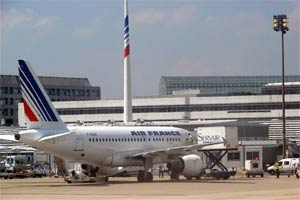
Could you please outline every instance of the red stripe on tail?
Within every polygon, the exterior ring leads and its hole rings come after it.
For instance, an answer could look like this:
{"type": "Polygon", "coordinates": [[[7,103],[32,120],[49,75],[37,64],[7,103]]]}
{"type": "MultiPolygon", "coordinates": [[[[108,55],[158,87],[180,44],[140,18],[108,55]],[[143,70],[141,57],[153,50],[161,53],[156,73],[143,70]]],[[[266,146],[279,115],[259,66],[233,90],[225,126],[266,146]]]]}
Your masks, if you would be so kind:
{"type": "Polygon", "coordinates": [[[26,116],[27,116],[30,121],[38,121],[37,117],[35,115],[32,111],[31,109],[25,100],[24,98],[23,100],[24,108],[26,116]]]}

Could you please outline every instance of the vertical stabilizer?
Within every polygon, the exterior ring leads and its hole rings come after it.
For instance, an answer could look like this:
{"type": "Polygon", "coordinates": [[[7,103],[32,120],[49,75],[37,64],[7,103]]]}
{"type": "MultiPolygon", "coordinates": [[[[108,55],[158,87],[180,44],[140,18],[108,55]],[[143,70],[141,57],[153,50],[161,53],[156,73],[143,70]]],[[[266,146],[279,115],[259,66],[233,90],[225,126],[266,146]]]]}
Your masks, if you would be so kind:
{"type": "Polygon", "coordinates": [[[129,35],[129,26],[128,7],[128,1],[124,0],[124,123],[131,122],[132,120],[132,104],[131,85],[131,81],[130,62],[130,54],[129,35]]]}
{"type": "Polygon", "coordinates": [[[47,128],[66,129],[66,126],[59,116],[57,112],[54,108],[47,94],[42,85],[37,77],[34,73],[29,63],[23,60],[19,60],[19,77],[21,88],[23,100],[24,109],[27,120],[27,127],[31,129],[43,128],[47,128]]]}

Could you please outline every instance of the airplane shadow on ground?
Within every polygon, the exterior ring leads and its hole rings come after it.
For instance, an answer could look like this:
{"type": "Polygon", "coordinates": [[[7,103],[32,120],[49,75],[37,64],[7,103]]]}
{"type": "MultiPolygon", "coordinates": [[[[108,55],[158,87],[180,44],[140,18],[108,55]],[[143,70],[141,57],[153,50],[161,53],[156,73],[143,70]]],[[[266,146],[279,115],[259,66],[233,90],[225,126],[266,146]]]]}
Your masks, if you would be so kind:
{"type": "MultiPolygon", "coordinates": [[[[222,180],[214,180],[210,179],[192,180],[187,180],[181,179],[183,180],[176,180],[178,181],[172,180],[155,180],[151,182],[148,182],[140,183],[136,181],[131,181],[123,180],[125,181],[119,180],[112,180],[106,183],[101,182],[89,183],[75,183],[67,184],[67,186],[105,186],[121,184],[145,184],[164,183],[174,183],[174,184],[178,183],[195,184],[199,184],[203,183],[208,184],[222,184],[226,183],[231,184],[255,184],[254,182],[248,179],[242,179],[222,180]]],[[[55,186],[53,185],[55,188],[56,186],[55,184],[55,186]]]]}

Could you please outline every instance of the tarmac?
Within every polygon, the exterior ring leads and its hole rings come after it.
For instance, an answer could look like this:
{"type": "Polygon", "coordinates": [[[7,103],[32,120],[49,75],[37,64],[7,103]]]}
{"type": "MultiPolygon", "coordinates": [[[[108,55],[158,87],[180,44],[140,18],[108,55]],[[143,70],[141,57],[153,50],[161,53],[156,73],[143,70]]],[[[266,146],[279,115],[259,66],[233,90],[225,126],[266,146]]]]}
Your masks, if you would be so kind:
{"type": "Polygon", "coordinates": [[[150,183],[137,183],[135,176],[126,178],[116,177],[110,178],[108,183],[99,182],[95,183],[75,183],[69,184],[64,182],[62,178],[32,178],[24,179],[0,180],[0,200],[55,200],[66,199],[70,200],[115,199],[119,200],[122,199],[170,199],[174,200],[181,199],[203,199],[207,200],[228,199],[236,199],[251,200],[255,199],[274,200],[300,200],[300,180],[293,176],[289,178],[286,176],[281,176],[278,180],[276,177],[267,175],[263,178],[258,177],[254,178],[248,178],[241,176],[237,176],[228,180],[218,180],[206,179],[186,181],[183,176],[180,181],[171,181],[168,177],[162,178],[154,177],[154,181],[150,183]]]}

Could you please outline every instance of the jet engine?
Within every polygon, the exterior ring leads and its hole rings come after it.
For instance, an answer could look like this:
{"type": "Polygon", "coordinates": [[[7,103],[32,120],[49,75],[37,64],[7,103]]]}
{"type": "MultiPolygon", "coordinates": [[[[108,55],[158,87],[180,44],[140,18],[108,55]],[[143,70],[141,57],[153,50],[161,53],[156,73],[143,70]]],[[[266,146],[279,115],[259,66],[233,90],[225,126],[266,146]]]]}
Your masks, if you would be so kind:
{"type": "Polygon", "coordinates": [[[202,164],[201,157],[197,155],[195,155],[191,154],[193,155],[188,155],[179,157],[175,159],[171,160],[167,163],[167,167],[171,172],[171,174],[180,174],[184,175],[187,179],[189,179],[193,177],[197,177],[196,178],[200,177],[201,170],[202,168],[202,164]]]}

